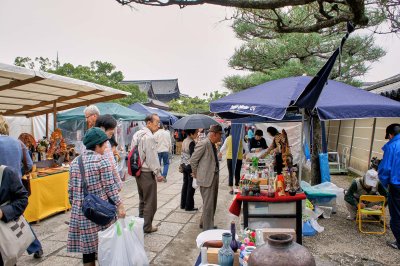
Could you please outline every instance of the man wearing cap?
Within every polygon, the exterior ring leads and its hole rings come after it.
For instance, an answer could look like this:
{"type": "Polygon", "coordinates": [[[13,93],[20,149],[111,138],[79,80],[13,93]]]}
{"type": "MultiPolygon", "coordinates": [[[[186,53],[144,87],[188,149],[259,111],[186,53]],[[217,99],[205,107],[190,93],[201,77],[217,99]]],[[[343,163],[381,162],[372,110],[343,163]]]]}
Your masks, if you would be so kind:
{"type": "MultiPolygon", "coordinates": [[[[354,179],[351,185],[347,191],[344,198],[349,213],[348,220],[355,220],[357,212],[357,207],[359,200],[362,195],[381,195],[386,197],[387,193],[385,189],[379,181],[378,178],[378,174],[375,169],[370,169],[364,176],[354,179]]],[[[361,209],[366,207],[375,209],[379,209],[382,207],[371,202],[367,207],[364,203],[361,203],[361,209]]]]}
{"type": "Polygon", "coordinates": [[[387,243],[391,248],[400,249],[400,133],[400,124],[391,124],[386,129],[386,134],[385,138],[390,140],[382,147],[384,153],[383,158],[379,165],[378,171],[380,180],[385,188],[389,186],[389,192],[388,203],[391,220],[390,221],[390,226],[396,241],[392,242],[388,241],[387,243]]]}
{"type": "Polygon", "coordinates": [[[200,223],[200,227],[205,231],[210,229],[214,229],[214,217],[217,204],[219,180],[219,164],[217,152],[215,144],[221,141],[221,137],[223,133],[221,125],[214,125],[210,127],[208,137],[197,144],[190,160],[190,164],[192,169],[192,176],[197,180],[197,184],[200,188],[200,192],[203,200],[203,211],[200,223]]]}
{"type": "Polygon", "coordinates": [[[146,127],[145,127],[134,134],[131,145],[132,150],[137,144],[139,154],[142,162],[141,173],[139,177],[135,177],[137,183],[139,198],[139,217],[144,218],[144,224],[143,228],[145,233],[153,233],[159,229],[157,227],[152,225],[153,219],[157,209],[157,181],[163,181],[163,177],[161,175],[161,170],[157,150],[157,143],[153,134],[159,129],[160,123],[160,117],[156,114],[148,114],[145,119],[146,127]]]}

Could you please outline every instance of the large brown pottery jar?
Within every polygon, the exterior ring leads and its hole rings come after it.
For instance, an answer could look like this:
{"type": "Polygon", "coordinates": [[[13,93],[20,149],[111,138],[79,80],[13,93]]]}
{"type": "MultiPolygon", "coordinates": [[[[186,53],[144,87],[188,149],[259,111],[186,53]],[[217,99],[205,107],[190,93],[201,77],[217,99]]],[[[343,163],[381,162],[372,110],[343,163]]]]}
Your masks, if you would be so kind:
{"type": "Polygon", "coordinates": [[[275,234],[267,237],[267,242],[264,246],[259,247],[254,251],[250,255],[248,263],[249,266],[284,266],[316,266],[315,261],[312,255],[306,248],[301,245],[297,243],[293,242],[293,236],[288,234],[275,234]]]}

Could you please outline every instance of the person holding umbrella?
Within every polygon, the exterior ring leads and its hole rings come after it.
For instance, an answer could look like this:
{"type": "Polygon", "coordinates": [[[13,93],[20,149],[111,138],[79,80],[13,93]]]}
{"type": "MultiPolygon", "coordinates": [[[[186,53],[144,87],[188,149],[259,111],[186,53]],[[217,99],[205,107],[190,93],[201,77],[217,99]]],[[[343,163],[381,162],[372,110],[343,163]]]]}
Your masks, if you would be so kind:
{"type": "Polygon", "coordinates": [[[183,183],[181,193],[181,199],[180,208],[189,211],[196,211],[199,209],[194,207],[194,198],[195,190],[192,185],[193,182],[192,171],[190,163],[190,159],[195,149],[195,145],[196,145],[195,141],[198,135],[198,129],[188,129],[184,131],[188,134],[182,144],[181,162],[181,166],[183,174],[183,183]]]}

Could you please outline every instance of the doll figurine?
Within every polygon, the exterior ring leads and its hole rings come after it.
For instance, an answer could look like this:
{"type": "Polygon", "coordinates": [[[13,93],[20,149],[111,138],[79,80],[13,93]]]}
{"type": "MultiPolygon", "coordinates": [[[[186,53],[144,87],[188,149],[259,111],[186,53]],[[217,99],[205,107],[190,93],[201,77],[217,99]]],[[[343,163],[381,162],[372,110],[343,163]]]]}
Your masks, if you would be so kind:
{"type": "Polygon", "coordinates": [[[293,164],[293,157],[291,154],[287,154],[285,157],[284,164],[283,173],[286,185],[286,190],[292,190],[297,191],[299,188],[298,180],[296,175],[297,167],[294,167],[293,164]]]}

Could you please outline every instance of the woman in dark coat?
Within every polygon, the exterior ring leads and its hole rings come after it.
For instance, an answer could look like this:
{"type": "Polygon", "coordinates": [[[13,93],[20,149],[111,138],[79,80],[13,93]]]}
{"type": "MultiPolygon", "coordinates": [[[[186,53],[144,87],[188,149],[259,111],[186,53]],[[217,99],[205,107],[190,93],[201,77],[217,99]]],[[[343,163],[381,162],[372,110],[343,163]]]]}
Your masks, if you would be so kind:
{"type": "MultiPolygon", "coordinates": [[[[7,223],[18,218],[22,215],[26,208],[28,204],[28,193],[22,184],[19,177],[18,173],[13,169],[9,167],[0,166],[0,167],[4,168],[3,172],[2,177],[0,176],[1,183],[0,188],[0,220],[7,223]],[[7,202],[9,202],[3,206],[2,205],[7,202]]],[[[0,253],[0,266],[3,266],[3,261],[0,253]]]]}

